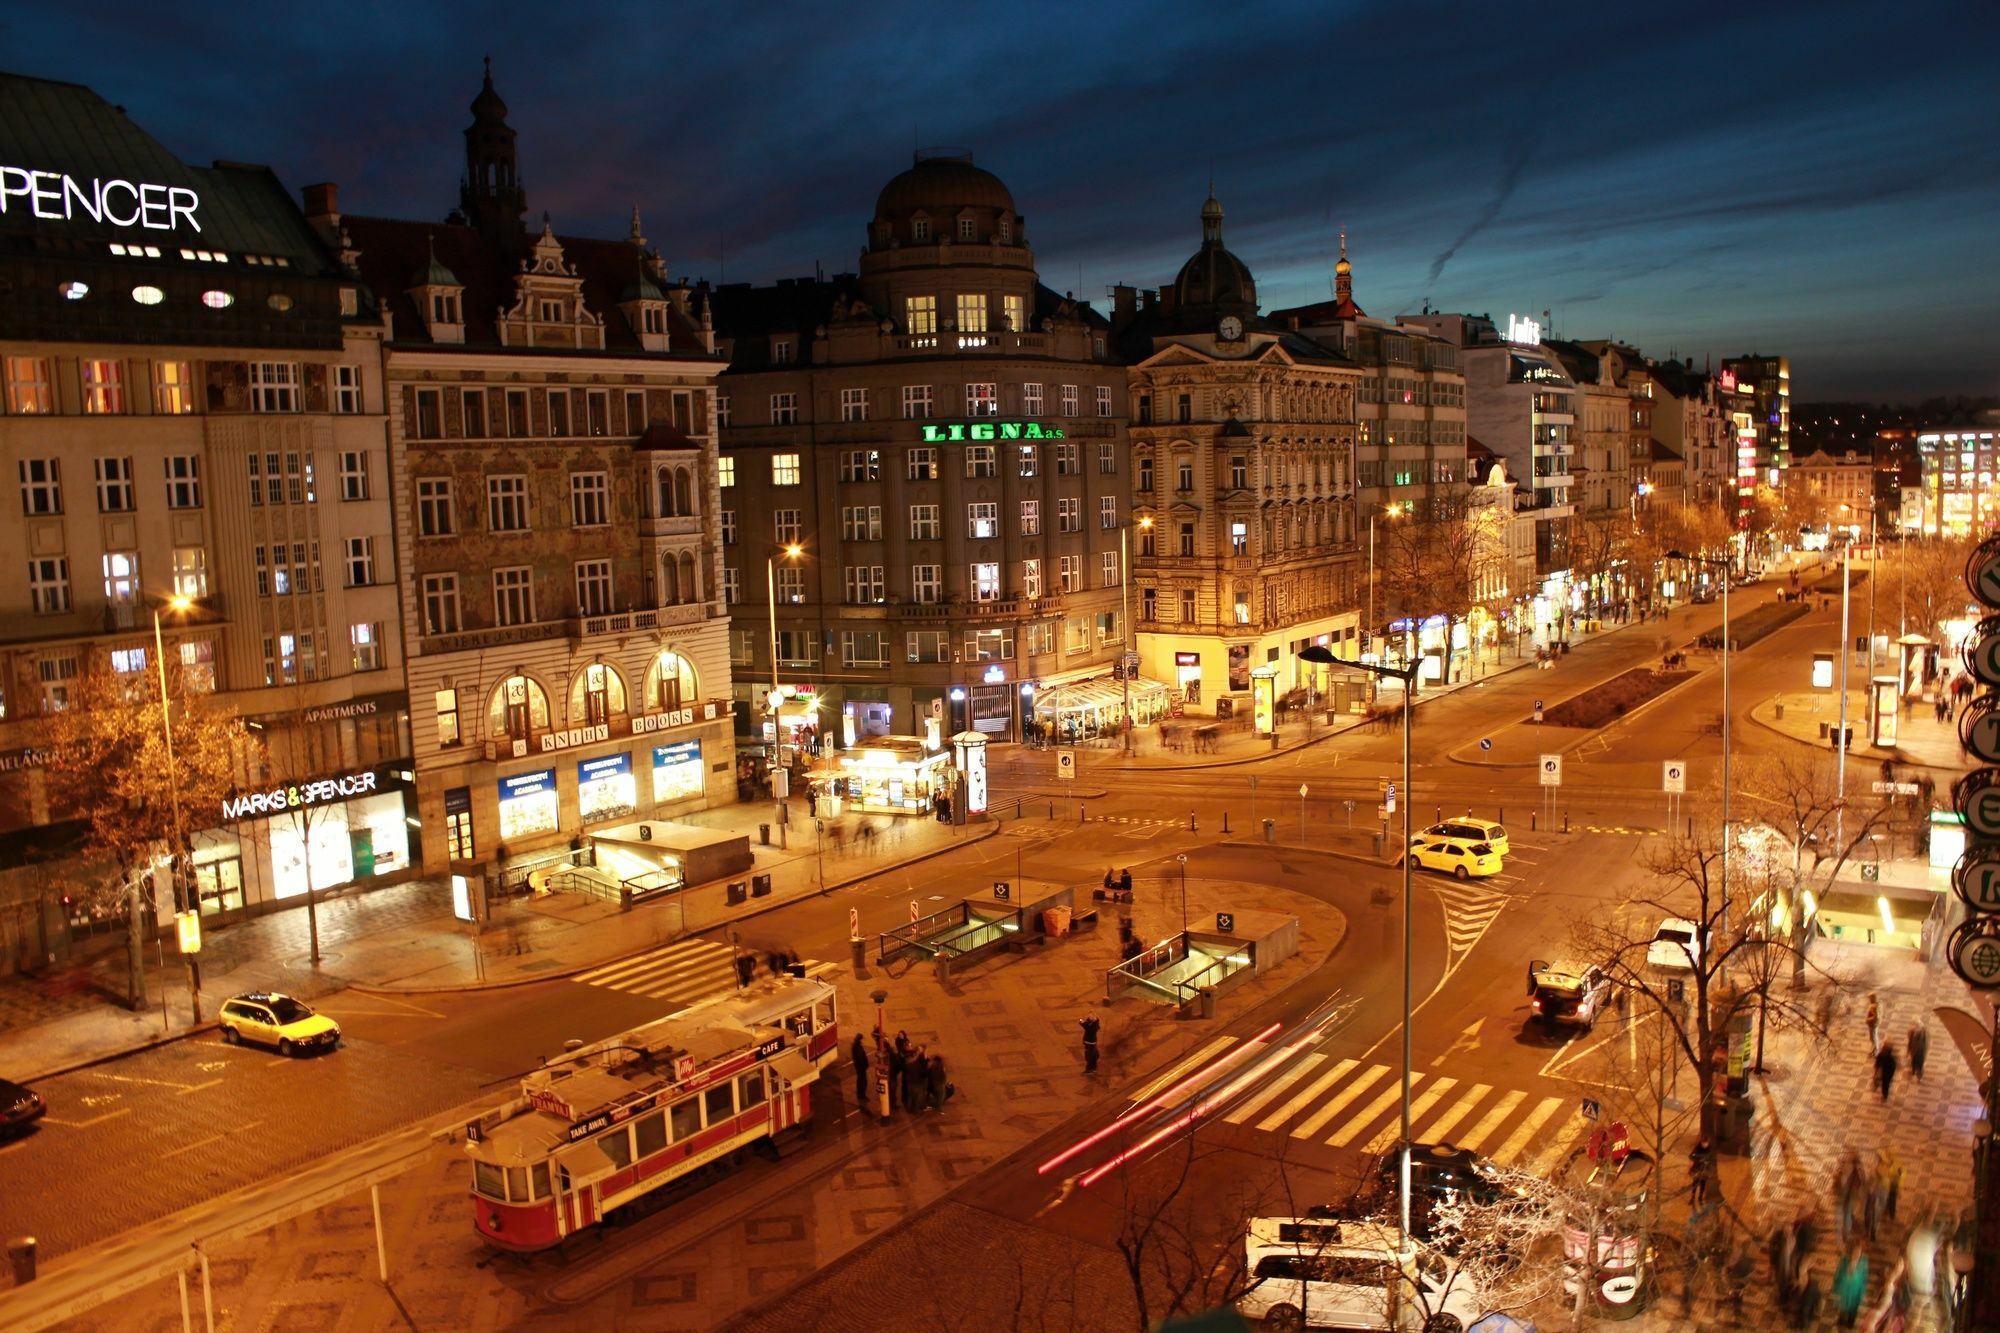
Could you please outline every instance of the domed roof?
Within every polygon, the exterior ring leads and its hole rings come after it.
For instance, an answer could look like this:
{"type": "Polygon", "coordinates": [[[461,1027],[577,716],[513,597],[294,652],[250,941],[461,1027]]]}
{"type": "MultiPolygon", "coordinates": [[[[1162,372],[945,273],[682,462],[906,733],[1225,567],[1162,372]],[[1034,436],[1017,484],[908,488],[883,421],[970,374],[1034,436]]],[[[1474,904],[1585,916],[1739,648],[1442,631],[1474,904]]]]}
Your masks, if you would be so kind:
{"type": "Polygon", "coordinates": [[[973,165],[970,154],[918,157],[910,168],[890,180],[881,190],[876,207],[877,218],[922,210],[944,214],[966,207],[990,208],[1009,213],[1015,212],[1011,194],[997,176],[973,165]]]}
{"type": "Polygon", "coordinates": [[[482,89],[471,104],[469,108],[477,121],[504,121],[508,113],[506,105],[495,90],[491,75],[491,60],[488,56],[485,61],[484,79],[482,89]]]}
{"type": "Polygon", "coordinates": [[[1247,266],[1222,244],[1223,209],[1211,191],[1202,208],[1203,242],[1201,249],[1186,261],[1175,279],[1175,308],[1181,310],[1222,307],[1232,307],[1254,313],[1257,305],[1254,278],[1247,266]]]}

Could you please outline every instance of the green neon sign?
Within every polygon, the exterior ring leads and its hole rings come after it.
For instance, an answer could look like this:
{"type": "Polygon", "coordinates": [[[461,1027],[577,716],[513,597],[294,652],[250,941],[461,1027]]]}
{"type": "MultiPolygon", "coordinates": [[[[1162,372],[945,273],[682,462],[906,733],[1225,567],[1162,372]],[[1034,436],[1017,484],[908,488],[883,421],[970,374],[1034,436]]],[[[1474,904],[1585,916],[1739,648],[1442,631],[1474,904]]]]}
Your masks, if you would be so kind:
{"type": "Polygon", "coordinates": [[[1002,421],[961,424],[922,425],[922,440],[928,443],[1063,439],[1064,429],[1033,422],[1002,421]]]}

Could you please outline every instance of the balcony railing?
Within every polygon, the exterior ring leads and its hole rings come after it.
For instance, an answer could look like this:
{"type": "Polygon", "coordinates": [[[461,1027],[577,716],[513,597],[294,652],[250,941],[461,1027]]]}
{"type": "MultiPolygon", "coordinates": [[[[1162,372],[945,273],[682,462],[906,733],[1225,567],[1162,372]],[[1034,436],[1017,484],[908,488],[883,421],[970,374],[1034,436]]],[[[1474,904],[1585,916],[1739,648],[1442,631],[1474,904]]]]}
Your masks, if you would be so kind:
{"type": "Polygon", "coordinates": [[[568,636],[573,639],[647,631],[666,626],[697,623],[705,618],[706,604],[697,602],[599,615],[572,617],[564,623],[568,636]]]}
{"type": "Polygon", "coordinates": [[[639,520],[639,536],[651,538],[701,535],[702,521],[700,514],[668,517],[646,517],[639,520]]]}

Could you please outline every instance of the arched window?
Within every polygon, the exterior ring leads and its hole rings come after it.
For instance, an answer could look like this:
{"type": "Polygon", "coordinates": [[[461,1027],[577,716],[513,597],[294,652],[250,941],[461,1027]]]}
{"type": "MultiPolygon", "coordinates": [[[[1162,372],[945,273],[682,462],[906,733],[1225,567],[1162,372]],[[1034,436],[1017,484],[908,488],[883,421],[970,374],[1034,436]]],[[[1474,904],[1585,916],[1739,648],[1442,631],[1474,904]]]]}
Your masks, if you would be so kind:
{"type": "Polygon", "coordinates": [[[663,649],[658,653],[649,669],[646,685],[646,703],[650,709],[662,711],[673,710],[690,705],[700,697],[698,682],[693,666],[687,659],[670,649],[663,649]]]}
{"type": "Polygon", "coordinates": [[[692,553],[683,551],[677,559],[679,596],[677,600],[682,603],[694,603],[700,601],[700,590],[696,575],[695,559],[692,553]]]}
{"type": "Polygon", "coordinates": [[[668,469],[661,467],[656,470],[656,486],[658,498],[657,514],[662,518],[678,516],[679,512],[675,506],[675,497],[673,479],[668,469]]]}
{"type": "Polygon", "coordinates": [[[659,590],[659,604],[663,606],[680,604],[681,599],[679,590],[678,565],[672,552],[662,552],[660,559],[659,590]]]}
{"type": "Polygon", "coordinates": [[[692,516],[696,511],[692,500],[690,471],[685,468],[675,468],[673,476],[673,486],[675,502],[675,514],[679,516],[692,516]]]}
{"type": "Polygon", "coordinates": [[[571,725],[605,726],[613,714],[624,714],[627,710],[625,685],[619,673],[613,668],[601,663],[591,663],[577,673],[570,687],[568,706],[568,717],[571,725]]]}
{"type": "Polygon", "coordinates": [[[489,735],[494,739],[527,739],[549,729],[549,703],[547,693],[541,684],[530,677],[515,675],[505,679],[494,689],[489,706],[489,735]]]}

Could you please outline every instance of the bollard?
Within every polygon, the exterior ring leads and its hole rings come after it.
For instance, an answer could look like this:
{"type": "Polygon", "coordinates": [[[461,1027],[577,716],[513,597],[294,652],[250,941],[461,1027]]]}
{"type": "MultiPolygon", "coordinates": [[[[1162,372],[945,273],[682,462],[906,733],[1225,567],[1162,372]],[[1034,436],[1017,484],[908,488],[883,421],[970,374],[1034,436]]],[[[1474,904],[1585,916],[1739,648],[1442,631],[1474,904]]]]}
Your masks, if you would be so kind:
{"type": "Polygon", "coordinates": [[[1504,805],[1498,808],[1497,820],[1496,821],[1504,826],[1505,822],[1505,816],[1504,805]]]}
{"type": "Polygon", "coordinates": [[[1195,812],[1190,811],[1189,820],[1189,831],[1192,833],[1197,831],[1197,824],[1195,812]]]}
{"type": "Polygon", "coordinates": [[[1531,812],[1530,817],[1530,828],[1531,832],[1536,831],[1538,827],[1538,812],[1531,812]]]}
{"type": "Polygon", "coordinates": [[[36,1279],[36,1254],[38,1243],[34,1236],[16,1236],[7,1241],[8,1256],[12,1266],[14,1285],[19,1287],[36,1279]]]}
{"type": "Polygon", "coordinates": [[[1053,802],[1049,802],[1047,810],[1047,817],[1051,820],[1055,819],[1053,807],[1053,802]]]}
{"type": "Polygon", "coordinates": [[[1434,823],[1442,823],[1442,806],[1434,806],[1434,823]]]}
{"type": "Polygon", "coordinates": [[[1085,809],[1083,805],[1079,803],[1078,812],[1078,817],[1079,823],[1085,822],[1085,809]]]}
{"type": "Polygon", "coordinates": [[[1263,822],[1263,834],[1265,843],[1275,843],[1275,820],[1267,818],[1263,822]]]}
{"type": "Polygon", "coordinates": [[[1223,815],[1222,832],[1227,835],[1230,831],[1228,812],[1224,811],[1223,815]]]}
{"type": "Polygon", "coordinates": [[[1567,835],[1570,831],[1570,823],[1569,814],[1566,809],[1563,814],[1563,833],[1567,835]]]}

